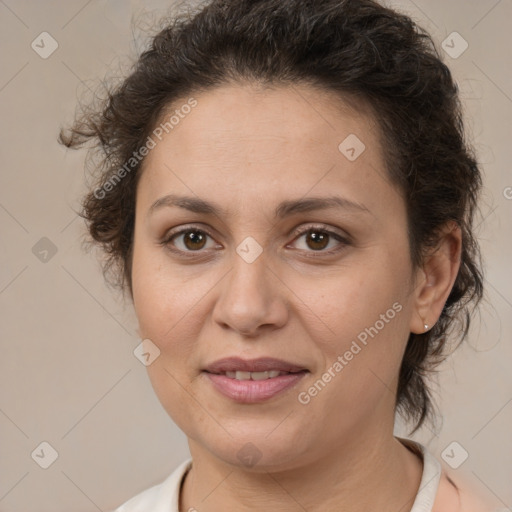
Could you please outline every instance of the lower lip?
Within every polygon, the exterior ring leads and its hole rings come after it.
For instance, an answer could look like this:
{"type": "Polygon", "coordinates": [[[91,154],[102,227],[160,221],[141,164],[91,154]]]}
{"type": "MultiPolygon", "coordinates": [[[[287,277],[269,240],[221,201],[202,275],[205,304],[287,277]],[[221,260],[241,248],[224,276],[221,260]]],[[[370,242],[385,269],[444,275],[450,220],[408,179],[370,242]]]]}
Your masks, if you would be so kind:
{"type": "Polygon", "coordinates": [[[296,373],[283,375],[277,377],[259,381],[253,380],[239,380],[230,378],[224,375],[215,374],[204,372],[217,390],[225,396],[239,403],[257,403],[267,400],[293,386],[301,380],[306,375],[306,371],[296,373]]]}

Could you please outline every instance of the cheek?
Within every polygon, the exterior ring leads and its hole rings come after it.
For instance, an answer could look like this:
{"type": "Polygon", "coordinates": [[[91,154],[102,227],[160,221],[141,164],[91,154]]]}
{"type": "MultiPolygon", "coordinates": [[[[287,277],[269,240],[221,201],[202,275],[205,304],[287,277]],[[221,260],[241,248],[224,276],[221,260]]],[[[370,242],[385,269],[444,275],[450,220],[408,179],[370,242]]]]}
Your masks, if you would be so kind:
{"type": "Polygon", "coordinates": [[[164,270],[163,263],[157,251],[152,251],[141,244],[135,243],[134,249],[132,274],[134,307],[139,324],[139,330],[142,337],[150,339],[161,348],[165,337],[176,321],[184,305],[183,300],[187,299],[186,294],[182,294],[181,300],[177,300],[183,289],[178,279],[172,279],[164,270]]]}
{"type": "MultiPolygon", "coordinates": [[[[307,279],[298,282],[294,290],[314,314],[309,314],[310,321],[306,325],[309,337],[313,340],[322,356],[324,366],[328,370],[340,356],[344,359],[343,369],[336,374],[345,376],[336,381],[343,387],[347,386],[359,394],[373,391],[367,387],[372,372],[388,384],[398,375],[399,368],[408,335],[410,301],[407,260],[400,261],[399,254],[386,258],[381,251],[379,261],[367,261],[340,270],[337,274],[313,283],[307,279]]],[[[378,379],[374,375],[373,380],[378,384],[378,379]]]]}
{"type": "Polygon", "coordinates": [[[328,336],[324,335],[326,331],[320,327],[318,331],[309,333],[322,357],[322,367],[301,391],[300,402],[310,404],[313,416],[332,418],[331,426],[327,427],[325,433],[334,435],[338,428],[350,430],[357,424],[384,410],[384,403],[389,410],[393,409],[394,390],[407,337],[406,309],[399,297],[388,289],[364,286],[355,280],[352,286],[346,281],[344,291],[333,290],[332,300],[323,302],[324,308],[321,318],[329,327],[328,336]]]}
{"type": "MultiPolygon", "coordinates": [[[[331,336],[353,337],[360,331],[372,325],[379,320],[380,315],[391,309],[389,316],[398,317],[392,307],[395,302],[399,302],[403,309],[407,300],[407,283],[400,272],[394,270],[381,261],[378,265],[369,265],[353,266],[341,270],[335,275],[327,276],[321,279],[313,279],[305,278],[295,283],[294,291],[317,316],[331,336]]],[[[331,339],[325,344],[332,345],[331,339]]]]}
{"type": "Polygon", "coordinates": [[[171,267],[163,249],[154,250],[148,247],[136,246],[134,250],[132,279],[133,283],[133,300],[141,337],[148,338],[159,347],[163,354],[182,359],[187,355],[190,347],[199,336],[202,320],[199,319],[208,295],[220,277],[216,272],[207,272],[191,266],[181,268],[175,265],[171,267]]]}
{"type": "Polygon", "coordinates": [[[188,432],[193,418],[197,422],[198,418],[194,416],[194,408],[185,404],[190,404],[190,396],[186,390],[192,378],[189,367],[199,336],[200,322],[192,321],[197,312],[197,308],[201,298],[210,287],[207,279],[191,283],[179,272],[171,272],[160,252],[150,248],[135,245],[134,250],[132,273],[134,307],[139,325],[139,333],[142,339],[149,339],[160,349],[160,354],[146,369],[153,388],[163,407],[179,427],[188,432]]]}

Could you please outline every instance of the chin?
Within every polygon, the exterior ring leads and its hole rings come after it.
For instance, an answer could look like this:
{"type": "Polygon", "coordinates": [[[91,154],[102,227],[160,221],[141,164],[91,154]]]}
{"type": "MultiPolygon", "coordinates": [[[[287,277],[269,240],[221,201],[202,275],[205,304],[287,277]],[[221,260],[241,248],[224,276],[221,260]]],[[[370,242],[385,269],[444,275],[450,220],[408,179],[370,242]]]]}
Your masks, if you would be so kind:
{"type": "Polygon", "coordinates": [[[289,437],[287,442],[280,437],[272,439],[268,435],[269,429],[259,434],[253,429],[250,435],[234,435],[228,438],[224,437],[214,444],[210,438],[207,444],[203,444],[213,456],[230,465],[255,472],[262,472],[288,469],[300,465],[298,462],[303,454],[308,452],[307,448],[303,449],[289,437]]]}

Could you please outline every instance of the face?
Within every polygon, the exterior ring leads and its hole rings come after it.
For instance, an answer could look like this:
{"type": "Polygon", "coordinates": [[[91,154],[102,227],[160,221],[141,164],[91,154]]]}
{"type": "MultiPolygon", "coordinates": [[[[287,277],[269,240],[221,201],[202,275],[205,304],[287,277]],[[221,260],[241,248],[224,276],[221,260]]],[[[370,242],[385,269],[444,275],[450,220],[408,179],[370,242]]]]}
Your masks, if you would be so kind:
{"type": "MultiPolygon", "coordinates": [[[[137,193],[132,275],[134,304],[141,338],[151,340],[161,353],[148,368],[150,380],[164,408],[198,451],[239,466],[248,450],[259,460],[258,467],[290,468],[392,433],[397,375],[414,314],[413,273],[409,253],[405,204],[399,190],[387,178],[377,129],[371,117],[346,105],[335,95],[303,86],[260,89],[250,85],[228,85],[194,96],[197,105],[165,134],[146,158],[137,193]],[[231,356],[244,359],[275,358],[297,366],[296,370],[264,381],[242,381],[204,371],[214,362],[231,356]],[[177,201],[186,196],[197,201],[177,201]]],[[[256,379],[269,375],[251,374],[256,379]]]]}

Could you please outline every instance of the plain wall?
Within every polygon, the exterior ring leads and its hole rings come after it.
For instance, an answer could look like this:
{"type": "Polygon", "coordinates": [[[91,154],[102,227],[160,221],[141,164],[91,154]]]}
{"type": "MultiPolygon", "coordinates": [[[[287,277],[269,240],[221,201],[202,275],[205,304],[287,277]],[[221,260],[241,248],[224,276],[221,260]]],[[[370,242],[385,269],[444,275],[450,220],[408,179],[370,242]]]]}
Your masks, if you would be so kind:
{"type": "MultiPolygon", "coordinates": [[[[162,409],[151,387],[144,367],[132,352],[139,343],[133,311],[105,286],[96,256],[81,249],[85,226],[75,213],[85,185],[84,152],[66,151],[55,142],[60,127],[72,121],[78,96],[95,87],[107,73],[115,75],[142,47],[141,30],[167,12],[169,1],[6,0],[0,3],[0,45],[3,63],[0,71],[1,147],[0,196],[0,322],[1,344],[0,369],[0,512],[50,512],[109,510],[142,490],[163,480],[189,454],[186,438],[162,409]],[[30,455],[45,440],[58,452],[58,459],[47,469],[42,469],[30,455]],[[44,60],[30,45],[45,30],[58,42],[58,49],[44,60]],[[136,43],[132,30],[132,15],[135,22],[136,43]]],[[[455,30],[468,42],[468,48],[458,59],[443,54],[460,87],[469,131],[484,169],[485,191],[478,231],[486,263],[486,299],[468,342],[446,361],[438,378],[440,419],[437,432],[424,428],[413,437],[427,444],[440,460],[443,449],[456,440],[470,455],[458,470],[473,480],[475,488],[491,493],[506,507],[512,508],[512,340],[512,187],[512,159],[511,0],[401,1],[387,3],[401,8],[432,33],[439,45],[455,30]]],[[[397,434],[407,435],[398,423],[397,434]]]]}

